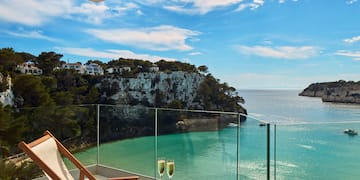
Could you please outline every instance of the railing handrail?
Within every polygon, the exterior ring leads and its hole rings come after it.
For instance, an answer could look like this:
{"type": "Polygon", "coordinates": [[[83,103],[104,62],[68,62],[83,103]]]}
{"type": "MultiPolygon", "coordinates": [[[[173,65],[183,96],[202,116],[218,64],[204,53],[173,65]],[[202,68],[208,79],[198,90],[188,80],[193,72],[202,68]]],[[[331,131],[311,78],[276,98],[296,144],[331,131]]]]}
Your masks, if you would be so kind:
{"type": "MultiPolygon", "coordinates": [[[[219,114],[230,115],[237,115],[244,116],[253,120],[257,121],[261,123],[275,125],[283,126],[300,125],[321,124],[343,124],[360,123],[360,119],[359,121],[329,121],[313,122],[299,121],[295,122],[293,121],[289,122],[285,122],[266,120],[260,118],[250,114],[246,114],[238,112],[222,111],[208,110],[186,109],[167,108],[155,107],[139,106],[135,106],[123,104],[118,104],[114,105],[110,104],[80,104],[76,105],[65,105],[67,106],[57,105],[53,107],[84,107],[91,106],[98,107],[96,106],[103,107],[131,107],[147,109],[152,110],[159,109],[157,110],[168,111],[186,112],[201,113],[219,114]]],[[[39,108],[37,107],[25,107],[21,108],[17,108],[20,109],[28,109],[39,108]]]]}
{"type": "Polygon", "coordinates": [[[303,122],[279,122],[275,123],[273,122],[269,122],[269,124],[280,126],[285,126],[302,125],[317,125],[334,124],[355,124],[360,123],[360,121],[331,121],[333,122],[329,121],[325,121],[313,122],[307,122],[301,121],[303,122]]]}

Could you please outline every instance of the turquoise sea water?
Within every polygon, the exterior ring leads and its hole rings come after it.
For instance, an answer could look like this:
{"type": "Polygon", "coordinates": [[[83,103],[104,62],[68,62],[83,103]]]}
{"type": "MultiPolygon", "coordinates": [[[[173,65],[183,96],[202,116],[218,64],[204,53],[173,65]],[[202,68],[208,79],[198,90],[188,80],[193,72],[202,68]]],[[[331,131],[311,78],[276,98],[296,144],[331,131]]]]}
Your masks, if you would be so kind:
{"type": "MultiPolygon", "coordinates": [[[[251,116],[264,120],[278,123],[276,130],[273,124],[270,132],[271,144],[271,179],[311,179],[359,179],[360,175],[360,136],[351,137],[343,133],[344,128],[354,128],[360,131],[360,124],[354,121],[360,121],[360,106],[339,104],[323,103],[317,98],[301,97],[297,96],[298,91],[271,91],[245,90],[240,92],[247,102],[245,106],[251,116]],[[288,125],[284,123],[302,123],[288,125]]],[[[248,120],[238,128],[231,127],[216,131],[165,135],[157,137],[157,153],[159,157],[175,160],[175,174],[173,179],[236,179],[239,172],[239,179],[266,179],[266,128],[258,126],[258,121],[249,117],[248,120]]],[[[100,146],[100,163],[151,176],[157,176],[155,166],[155,137],[143,137],[104,144],[100,146]]],[[[90,164],[96,162],[96,147],[75,155],[83,162],[90,164]]]]}

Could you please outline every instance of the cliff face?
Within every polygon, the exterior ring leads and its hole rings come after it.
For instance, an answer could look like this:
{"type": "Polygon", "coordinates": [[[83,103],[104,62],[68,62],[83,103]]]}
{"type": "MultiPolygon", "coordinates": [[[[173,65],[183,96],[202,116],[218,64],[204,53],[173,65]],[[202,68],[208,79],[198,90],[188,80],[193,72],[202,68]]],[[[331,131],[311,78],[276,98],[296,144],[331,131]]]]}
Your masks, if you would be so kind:
{"type": "MultiPolygon", "coordinates": [[[[199,95],[201,91],[200,90],[207,77],[199,73],[192,73],[180,71],[172,72],[146,72],[138,73],[135,77],[129,78],[115,75],[102,78],[98,86],[102,101],[106,104],[116,104],[119,106],[110,106],[102,109],[100,129],[102,133],[102,141],[114,140],[124,138],[152,135],[155,133],[154,120],[154,111],[150,108],[144,108],[144,106],[157,107],[165,107],[187,109],[204,109],[205,104],[199,95]],[[173,107],[174,104],[183,106],[181,107],[173,107]]],[[[237,117],[231,117],[225,118],[218,115],[207,113],[184,113],[180,111],[159,110],[157,116],[158,134],[167,134],[179,132],[202,131],[216,130],[224,128],[229,122],[233,122],[237,117]]],[[[210,96],[205,96],[215,102],[214,97],[210,96]]],[[[242,112],[246,113],[246,110],[240,106],[242,112]]],[[[241,122],[247,119],[242,117],[241,122]]],[[[212,89],[217,87],[210,86],[212,89]]]]}
{"type": "Polygon", "coordinates": [[[138,104],[153,105],[157,103],[164,103],[168,104],[176,100],[182,102],[185,108],[198,105],[194,101],[197,94],[197,91],[201,83],[204,79],[204,76],[196,73],[188,73],[180,71],[168,73],[163,72],[155,73],[139,73],[136,78],[126,78],[115,76],[104,78],[98,86],[103,93],[101,97],[116,104],[130,104],[134,105],[138,104]]]}
{"type": "Polygon", "coordinates": [[[323,102],[330,102],[347,103],[351,103],[360,104],[360,80],[359,82],[355,82],[349,81],[350,82],[342,81],[336,81],[338,82],[334,82],[316,83],[312,84],[301,92],[299,95],[301,96],[320,97],[321,97],[323,102]]]}
{"type": "Polygon", "coordinates": [[[10,105],[8,106],[13,106],[14,104],[14,95],[12,89],[12,81],[10,76],[9,75],[6,79],[0,72],[0,83],[3,83],[3,81],[7,81],[7,87],[4,92],[0,92],[0,101],[3,106],[10,105]]]}

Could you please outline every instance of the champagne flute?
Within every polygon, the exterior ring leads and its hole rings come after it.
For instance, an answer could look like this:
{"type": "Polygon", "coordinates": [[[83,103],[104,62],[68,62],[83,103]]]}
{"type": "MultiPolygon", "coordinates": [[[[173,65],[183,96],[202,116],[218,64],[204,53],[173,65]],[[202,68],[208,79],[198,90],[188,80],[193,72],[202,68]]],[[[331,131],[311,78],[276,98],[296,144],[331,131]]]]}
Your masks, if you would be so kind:
{"type": "Polygon", "coordinates": [[[170,180],[171,180],[171,179],[174,174],[175,168],[175,164],[174,160],[168,160],[167,163],[167,174],[170,180]]]}
{"type": "Polygon", "coordinates": [[[160,180],[164,174],[165,170],[165,159],[163,158],[158,158],[157,165],[159,174],[160,176],[160,180]]]}

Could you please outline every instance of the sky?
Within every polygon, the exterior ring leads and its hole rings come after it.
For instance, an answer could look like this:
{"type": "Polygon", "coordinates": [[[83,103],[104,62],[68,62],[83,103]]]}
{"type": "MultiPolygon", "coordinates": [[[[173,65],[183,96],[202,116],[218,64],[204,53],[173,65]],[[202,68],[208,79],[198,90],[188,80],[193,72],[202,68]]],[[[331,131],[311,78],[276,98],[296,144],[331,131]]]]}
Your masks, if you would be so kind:
{"type": "Polygon", "coordinates": [[[122,57],[147,60],[155,62],[161,59],[191,63],[197,66],[206,65],[212,75],[238,89],[305,89],[310,83],[319,82],[345,80],[360,81],[360,1],[356,0],[106,0],[102,2],[94,2],[86,0],[0,0],[0,48],[11,47],[18,52],[29,52],[36,56],[43,52],[54,51],[63,55],[62,60],[70,62],[85,62],[96,59],[105,62],[122,57]]]}

